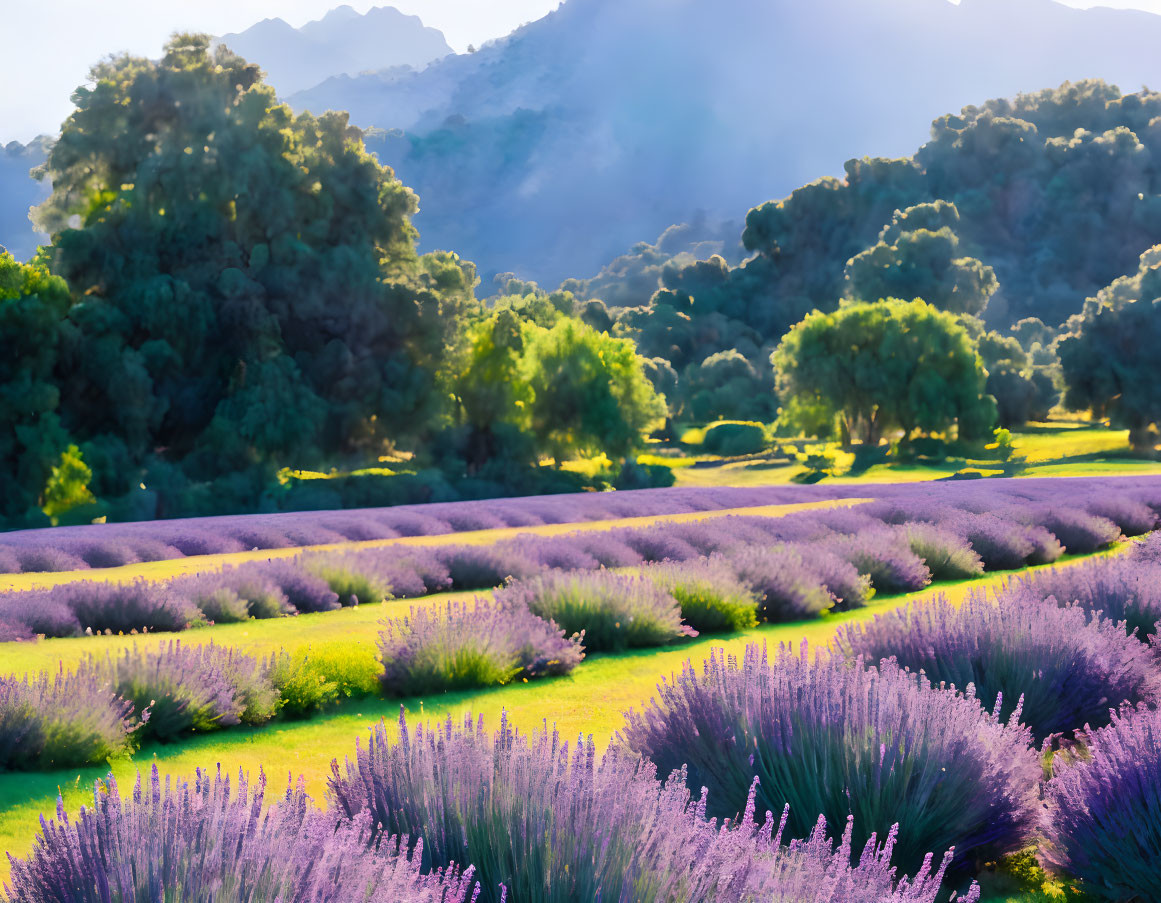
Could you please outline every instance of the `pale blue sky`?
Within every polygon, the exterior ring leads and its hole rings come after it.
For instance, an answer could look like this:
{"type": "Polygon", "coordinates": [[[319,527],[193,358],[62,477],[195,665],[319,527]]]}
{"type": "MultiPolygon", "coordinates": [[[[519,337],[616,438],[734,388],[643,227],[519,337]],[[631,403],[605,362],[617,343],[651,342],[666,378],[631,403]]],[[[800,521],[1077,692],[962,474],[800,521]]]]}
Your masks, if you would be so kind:
{"type": "MultiPolygon", "coordinates": [[[[344,0],[3,0],[0,8],[0,145],[12,140],[26,141],[40,133],[54,133],[70,111],[69,94],[85,79],[89,66],[100,57],[121,51],[156,57],[167,35],[179,29],[221,34],[239,31],[266,17],[280,17],[297,27],[324,14],[344,0]]],[[[504,35],[522,23],[538,18],[557,6],[560,0],[392,0],[345,0],[360,12],[376,5],[392,5],[407,13],[419,15],[425,24],[441,29],[456,51],[504,35]]],[[[1117,6],[1144,9],[1161,14],[1161,0],[1067,0],[1073,6],[1117,6]]]]}

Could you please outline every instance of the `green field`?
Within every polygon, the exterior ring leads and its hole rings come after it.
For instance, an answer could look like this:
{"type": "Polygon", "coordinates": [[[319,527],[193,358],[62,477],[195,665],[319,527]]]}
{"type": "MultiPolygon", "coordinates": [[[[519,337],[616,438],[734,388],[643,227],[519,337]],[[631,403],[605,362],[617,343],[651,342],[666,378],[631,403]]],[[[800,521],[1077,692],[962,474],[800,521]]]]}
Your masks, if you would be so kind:
{"type": "MultiPolygon", "coordinates": [[[[867,608],[806,622],[762,626],[740,634],[700,638],[662,649],[590,656],[569,676],[484,690],[401,700],[373,698],[349,700],[331,712],[303,721],[281,721],[259,728],[234,728],[166,745],[149,745],[130,758],[115,761],[110,768],[120,782],[131,782],[135,772],[156,763],[162,772],[188,776],[197,768],[241,769],[254,773],[262,769],[276,785],[291,776],[304,775],[310,793],[322,804],[331,761],[353,752],[355,739],[380,719],[396,720],[402,705],[412,719],[476,714],[495,725],[503,709],[515,725],[525,731],[553,725],[566,737],[590,734],[602,749],[621,726],[625,712],[648,701],[660,679],[678,672],[685,661],[700,662],[716,647],[739,655],[750,642],[826,647],[840,624],[864,620],[914,599],[942,593],[956,601],[972,591],[996,586],[1010,578],[1010,574],[995,574],[909,595],[878,599],[867,608]]],[[[403,612],[409,604],[432,605],[461,594],[444,594],[410,602],[400,601],[312,615],[209,627],[181,635],[182,642],[220,642],[255,654],[325,643],[372,651],[382,616],[403,612]]],[[[80,770],[0,775],[0,846],[17,856],[31,848],[41,813],[53,813],[58,793],[72,810],[91,797],[93,783],[110,769],[95,767],[80,770]]],[[[152,637],[89,637],[10,645],[5,651],[4,671],[21,671],[70,665],[88,653],[122,648],[136,642],[154,642],[152,637]]],[[[1078,556],[1051,567],[1085,559],[1078,556]]]]}

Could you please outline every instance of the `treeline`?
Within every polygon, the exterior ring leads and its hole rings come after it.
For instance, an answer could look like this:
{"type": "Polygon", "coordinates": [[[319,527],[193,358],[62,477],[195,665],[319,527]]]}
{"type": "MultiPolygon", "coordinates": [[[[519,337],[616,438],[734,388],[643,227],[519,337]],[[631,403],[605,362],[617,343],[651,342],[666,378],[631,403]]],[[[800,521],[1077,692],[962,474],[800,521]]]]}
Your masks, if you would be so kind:
{"type": "Polygon", "coordinates": [[[812,311],[834,312],[843,301],[920,297],[945,310],[981,319],[971,330],[992,333],[980,347],[1003,423],[1016,423],[1046,411],[1063,385],[1050,347],[1070,319],[1121,277],[1136,278],[1139,256],[1161,241],[1161,94],[1148,91],[1127,95],[1100,81],[1086,81],[1009,100],[994,100],[935,121],[931,140],[910,158],[849,160],[844,178],[824,178],[750,211],[741,238],[747,260],[732,262],[735,251],[726,241],[721,252],[696,260],[674,244],[672,229],[656,245],[640,244],[590,280],[569,280],[562,286],[582,298],[606,298],[619,333],[634,338],[645,356],[654,359],[675,418],[700,420],[727,418],[770,420],[778,405],[768,358],[788,329],[812,311]]]}
{"type": "Polygon", "coordinates": [[[280,468],[409,471],[379,503],[578,487],[581,478],[537,464],[589,451],[612,456],[609,477],[665,410],[630,342],[596,330],[580,317],[570,296],[534,292],[480,302],[474,266],[449,252],[416,253],[416,196],[371,156],[345,114],[296,115],[277,101],[256,67],[202,36],[175,36],[158,62],[121,55],[97,65],[44,166],[54,188],[34,217],[53,240],[26,266],[0,253],[0,339],[7,351],[0,365],[0,515],[9,525],[47,523],[49,518],[145,518],[295,505],[341,507],[344,481],[299,481],[296,497],[274,477],[280,468]]]}

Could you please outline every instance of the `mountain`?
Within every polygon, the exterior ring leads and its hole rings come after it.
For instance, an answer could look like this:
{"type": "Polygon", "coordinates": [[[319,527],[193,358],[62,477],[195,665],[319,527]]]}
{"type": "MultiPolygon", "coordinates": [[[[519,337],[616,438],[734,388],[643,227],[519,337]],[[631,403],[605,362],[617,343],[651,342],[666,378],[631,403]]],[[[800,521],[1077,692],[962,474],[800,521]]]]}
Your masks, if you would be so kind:
{"type": "Polygon", "coordinates": [[[749,207],[825,175],[839,175],[848,157],[909,155],[926,140],[928,123],[944,113],[992,97],[1008,97],[1086,78],[1101,78],[1129,91],[1161,82],[1161,16],[1135,11],[1075,9],[1046,0],[782,0],[567,0],[556,11],[473,53],[444,57],[419,72],[385,72],[333,79],[287,99],[298,110],[348,109],[355,123],[372,129],[368,143],[422,199],[417,222],[424,249],[449,248],[478,263],[483,274],[510,271],[546,284],[598,271],[603,263],[640,240],[651,241],[673,222],[737,220],[749,207]]]}
{"type": "Polygon", "coordinates": [[[14,141],[0,148],[0,220],[0,245],[10,251],[17,259],[26,260],[31,257],[39,244],[47,241],[49,237],[35,232],[28,218],[29,208],[43,202],[51,192],[49,183],[36,181],[30,177],[30,170],[44,162],[52,139],[42,136],[24,145],[14,141]]]}
{"type": "Polygon", "coordinates": [[[400,67],[420,68],[452,51],[440,30],[424,26],[419,17],[406,15],[392,7],[376,7],[361,15],[349,6],[339,6],[321,18],[296,29],[278,18],[264,20],[240,33],[221,36],[220,41],[245,58],[262,66],[280,96],[292,94],[336,76],[400,67]]]}

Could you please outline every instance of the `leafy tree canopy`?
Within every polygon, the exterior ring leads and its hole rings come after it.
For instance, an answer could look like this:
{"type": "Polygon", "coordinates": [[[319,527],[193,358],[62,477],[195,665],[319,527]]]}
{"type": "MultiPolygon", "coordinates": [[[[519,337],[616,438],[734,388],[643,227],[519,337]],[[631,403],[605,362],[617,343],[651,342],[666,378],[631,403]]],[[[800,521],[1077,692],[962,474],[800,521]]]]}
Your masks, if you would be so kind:
{"type": "Polygon", "coordinates": [[[995,422],[995,402],[983,392],[987,373],[969,333],[957,317],[918,299],[908,302],[892,299],[870,303],[856,302],[832,312],[815,311],[790,330],[772,356],[780,393],[797,409],[810,412],[817,420],[820,407],[840,415],[846,436],[860,435],[865,443],[875,446],[887,430],[899,429],[907,439],[917,432],[945,431],[957,422],[962,436],[980,437],[995,422]]]}

